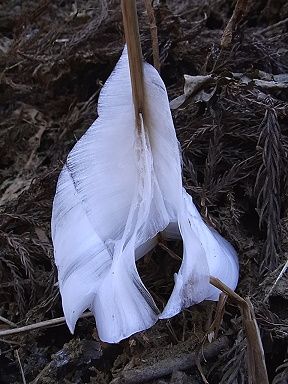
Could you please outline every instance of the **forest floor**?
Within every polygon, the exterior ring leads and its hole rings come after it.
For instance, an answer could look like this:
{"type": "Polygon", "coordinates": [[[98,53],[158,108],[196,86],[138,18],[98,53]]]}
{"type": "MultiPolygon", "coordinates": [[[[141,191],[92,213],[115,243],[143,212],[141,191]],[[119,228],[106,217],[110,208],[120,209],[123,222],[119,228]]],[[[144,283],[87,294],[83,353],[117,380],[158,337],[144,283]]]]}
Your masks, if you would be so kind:
{"type": "MultiPolygon", "coordinates": [[[[246,355],[247,343],[239,308],[228,299],[218,339],[209,345],[207,333],[214,316],[215,304],[207,302],[189,308],[168,321],[161,320],[153,327],[115,345],[103,344],[98,338],[93,317],[85,317],[78,321],[75,334],[71,335],[65,323],[7,336],[1,335],[3,331],[63,316],[52,249],[50,229],[51,209],[57,178],[69,151],[97,116],[97,99],[102,86],[116,64],[124,44],[122,21],[119,1],[3,0],[0,6],[0,317],[0,383],[94,383],[105,384],[122,377],[122,382],[181,383],[239,384],[248,382],[246,355]]],[[[161,73],[171,101],[183,94],[184,75],[202,75],[194,87],[186,80],[188,93],[183,103],[173,109],[173,117],[183,156],[184,184],[207,223],[216,229],[235,246],[239,255],[240,277],[237,293],[243,297],[249,297],[253,304],[262,339],[270,383],[288,383],[288,293],[287,272],[281,276],[288,254],[288,6],[287,0],[270,0],[248,1],[246,9],[236,19],[230,34],[222,35],[235,9],[235,0],[166,0],[155,6],[160,48],[161,73]]],[[[164,308],[173,286],[173,274],[179,267],[179,260],[170,256],[180,252],[181,243],[167,244],[174,252],[158,247],[138,264],[140,275],[160,308],[164,308]]],[[[143,53],[147,61],[152,62],[152,52],[149,25],[143,2],[139,1],[139,20],[143,53]]]]}

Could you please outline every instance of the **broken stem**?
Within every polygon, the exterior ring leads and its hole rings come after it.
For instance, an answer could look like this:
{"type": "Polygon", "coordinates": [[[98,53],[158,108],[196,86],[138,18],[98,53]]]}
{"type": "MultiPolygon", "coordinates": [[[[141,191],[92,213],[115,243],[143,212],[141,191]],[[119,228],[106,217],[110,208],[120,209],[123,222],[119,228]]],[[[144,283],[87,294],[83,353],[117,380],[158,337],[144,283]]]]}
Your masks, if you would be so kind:
{"type": "Polygon", "coordinates": [[[210,276],[210,283],[217,288],[226,294],[229,298],[234,300],[240,308],[242,315],[242,319],[247,341],[247,356],[248,360],[247,362],[249,377],[249,384],[269,384],[262,341],[251,301],[247,297],[245,300],[237,294],[217,278],[210,276]]]}
{"type": "Polygon", "coordinates": [[[228,295],[230,299],[232,299],[238,303],[236,304],[240,304],[246,306],[247,304],[245,300],[222,282],[218,279],[212,276],[210,276],[210,284],[211,284],[223,292],[227,295],[228,295]]]}
{"type": "Polygon", "coordinates": [[[138,129],[140,126],[140,114],[144,114],[144,86],[143,73],[142,52],[141,48],[137,13],[136,4],[136,0],[121,0],[121,5],[123,20],[125,37],[127,45],[129,63],[131,82],[133,99],[135,111],[136,122],[138,129]]]}
{"type": "Polygon", "coordinates": [[[224,314],[225,310],[225,306],[228,296],[226,293],[221,292],[219,299],[217,303],[215,314],[215,318],[213,322],[210,327],[211,332],[214,332],[213,339],[217,339],[218,335],[218,333],[220,329],[224,314]]]}

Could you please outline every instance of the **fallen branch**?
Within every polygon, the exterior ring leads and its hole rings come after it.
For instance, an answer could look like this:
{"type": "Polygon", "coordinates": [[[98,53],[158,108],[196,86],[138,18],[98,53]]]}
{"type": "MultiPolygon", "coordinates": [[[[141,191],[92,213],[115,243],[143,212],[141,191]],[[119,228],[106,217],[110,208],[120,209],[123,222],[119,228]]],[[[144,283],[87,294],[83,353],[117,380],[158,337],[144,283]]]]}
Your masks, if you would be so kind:
{"type": "Polygon", "coordinates": [[[123,370],[120,376],[112,380],[111,384],[139,384],[165,376],[172,374],[173,371],[186,370],[196,365],[199,360],[199,358],[208,360],[216,356],[224,349],[228,346],[228,338],[224,336],[210,344],[206,344],[201,350],[201,354],[199,354],[199,349],[191,353],[184,353],[180,355],[167,358],[159,361],[151,365],[147,365],[129,370],[123,370]]]}

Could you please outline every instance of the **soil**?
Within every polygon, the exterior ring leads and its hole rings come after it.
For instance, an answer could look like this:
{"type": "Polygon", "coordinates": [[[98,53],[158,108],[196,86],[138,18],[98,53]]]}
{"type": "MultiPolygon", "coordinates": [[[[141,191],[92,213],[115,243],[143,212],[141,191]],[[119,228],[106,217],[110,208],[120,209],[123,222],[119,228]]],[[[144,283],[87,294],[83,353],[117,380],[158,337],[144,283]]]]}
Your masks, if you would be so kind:
{"type": "MultiPolygon", "coordinates": [[[[194,89],[186,78],[186,95],[173,111],[176,132],[182,148],[184,183],[206,222],[217,230],[234,245],[239,254],[240,278],[237,293],[243,297],[249,297],[253,304],[262,339],[270,383],[288,383],[288,286],[285,265],[287,260],[288,208],[287,199],[288,181],[288,3],[284,0],[237,1],[247,5],[228,24],[235,8],[235,1],[225,0],[155,1],[154,8],[158,31],[162,75],[171,101],[183,94],[184,76],[206,76],[203,82],[197,80],[194,89]]],[[[0,7],[0,319],[0,332],[14,326],[22,326],[63,316],[54,263],[50,229],[51,209],[57,178],[69,151],[96,118],[99,91],[116,64],[124,44],[123,29],[119,0],[96,1],[2,0],[0,7]]],[[[0,383],[109,383],[122,377],[125,371],[147,370],[146,380],[151,383],[248,383],[246,340],[239,308],[228,300],[218,338],[222,344],[209,354],[209,358],[190,367],[177,365],[177,358],[198,355],[208,346],[207,333],[215,312],[215,304],[208,301],[189,308],[168,321],[160,321],[151,329],[132,336],[117,345],[110,345],[99,341],[93,318],[79,319],[74,336],[64,324],[0,338],[0,383]],[[156,362],[161,362],[161,370],[149,380],[148,371],[160,369],[156,362]]],[[[140,274],[159,307],[163,308],[172,290],[174,273],[180,267],[181,243],[169,243],[158,247],[138,263],[140,274]]],[[[152,62],[152,48],[148,18],[143,3],[139,0],[138,7],[142,49],[146,60],[152,62]]]]}

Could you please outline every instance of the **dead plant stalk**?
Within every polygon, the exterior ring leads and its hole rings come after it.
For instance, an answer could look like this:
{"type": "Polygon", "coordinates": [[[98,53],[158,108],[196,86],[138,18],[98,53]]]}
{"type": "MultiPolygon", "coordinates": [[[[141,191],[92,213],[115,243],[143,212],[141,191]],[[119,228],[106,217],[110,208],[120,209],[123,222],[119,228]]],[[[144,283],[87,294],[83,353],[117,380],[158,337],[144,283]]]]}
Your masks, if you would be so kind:
{"type": "Polygon", "coordinates": [[[215,277],[210,276],[210,283],[222,291],[239,306],[242,314],[243,322],[243,326],[246,334],[247,342],[247,356],[248,376],[249,384],[269,384],[262,342],[253,307],[249,298],[243,299],[223,283],[215,277]]]}

